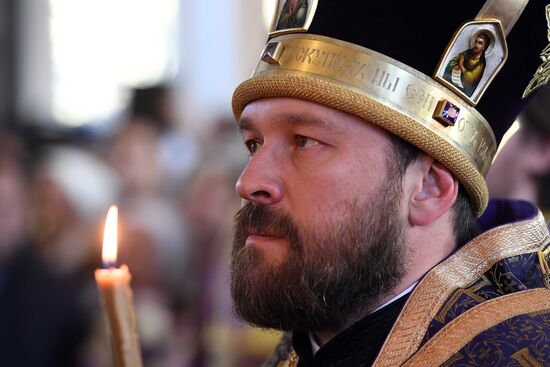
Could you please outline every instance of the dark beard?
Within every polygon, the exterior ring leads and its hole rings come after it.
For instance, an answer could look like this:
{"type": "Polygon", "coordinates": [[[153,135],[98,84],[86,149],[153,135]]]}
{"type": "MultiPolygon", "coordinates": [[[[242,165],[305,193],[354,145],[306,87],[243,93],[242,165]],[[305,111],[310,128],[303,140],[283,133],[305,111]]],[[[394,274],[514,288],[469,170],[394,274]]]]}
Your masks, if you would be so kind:
{"type": "Polygon", "coordinates": [[[352,205],[349,216],[335,219],[321,228],[307,228],[300,232],[289,215],[278,212],[267,206],[251,203],[243,207],[236,215],[231,270],[231,290],[235,305],[235,312],[242,319],[256,326],[291,331],[341,330],[362,315],[375,307],[383,296],[387,295],[404,275],[405,252],[401,229],[397,215],[400,195],[396,188],[400,186],[390,184],[371,200],[360,207],[352,205]],[[255,248],[245,247],[245,241],[251,229],[262,230],[285,238],[289,245],[289,252],[282,264],[273,265],[255,248]]]}

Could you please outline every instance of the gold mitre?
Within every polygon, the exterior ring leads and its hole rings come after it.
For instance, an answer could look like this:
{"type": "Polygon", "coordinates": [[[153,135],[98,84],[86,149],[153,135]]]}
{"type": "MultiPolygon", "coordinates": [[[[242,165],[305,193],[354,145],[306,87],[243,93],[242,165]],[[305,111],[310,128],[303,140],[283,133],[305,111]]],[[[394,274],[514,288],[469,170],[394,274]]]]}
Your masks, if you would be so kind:
{"type": "Polygon", "coordinates": [[[389,131],[414,145],[435,158],[452,171],[468,192],[475,214],[480,215],[488,204],[488,190],[484,179],[502,136],[525,104],[528,96],[548,79],[550,72],[545,55],[549,25],[546,5],[539,1],[489,0],[484,5],[473,1],[459,3],[448,1],[383,2],[322,0],[279,0],[266,45],[252,77],[239,85],[234,92],[232,104],[234,115],[238,120],[246,104],[261,98],[278,97],[293,97],[311,101],[354,114],[389,131]]]}

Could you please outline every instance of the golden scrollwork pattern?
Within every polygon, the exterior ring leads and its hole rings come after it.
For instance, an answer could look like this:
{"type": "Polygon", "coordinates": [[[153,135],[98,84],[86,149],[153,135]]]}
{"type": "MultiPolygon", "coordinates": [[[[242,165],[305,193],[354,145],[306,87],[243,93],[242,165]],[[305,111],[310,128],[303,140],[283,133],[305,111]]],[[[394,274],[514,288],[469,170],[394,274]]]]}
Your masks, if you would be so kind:
{"type": "MultiPolygon", "coordinates": [[[[439,366],[463,348],[462,355],[470,360],[490,358],[492,362],[496,360],[504,361],[506,357],[506,349],[515,348],[515,341],[527,338],[533,350],[537,352],[537,324],[541,321],[534,321],[527,315],[523,319],[511,320],[516,316],[533,312],[550,310],[550,293],[545,289],[540,288],[518,292],[487,301],[461,315],[447,325],[435,336],[431,339],[402,366],[407,367],[424,367],[439,366]],[[486,349],[482,352],[475,344],[469,345],[475,336],[490,328],[505,322],[507,323],[501,326],[511,337],[509,344],[505,339],[495,338],[495,343],[487,343],[486,349]]],[[[543,361],[547,358],[536,356],[531,356],[530,351],[523,351],[522,357],[538,361],[543,361]]],[[[545,324],[539,329],[550,326],[545,324]]],[[[549,321],[545,319],[545,323],[549,321]]]]}
{"type": "MultiPolygon", "coordinates": [[[[549,43],[541,52],[540,57],[543,63],[539,67],[536,71],[535,74],[523,93],[522,98],[526,98],[528,96],[533,92],[539,88],[547,83],[550,78],[550,43],[549,43]]],[[[547,37],[550,42],[550,8],[550,4],[545,7],[547,23],[548,30],[547,33],[547,37]]]]}

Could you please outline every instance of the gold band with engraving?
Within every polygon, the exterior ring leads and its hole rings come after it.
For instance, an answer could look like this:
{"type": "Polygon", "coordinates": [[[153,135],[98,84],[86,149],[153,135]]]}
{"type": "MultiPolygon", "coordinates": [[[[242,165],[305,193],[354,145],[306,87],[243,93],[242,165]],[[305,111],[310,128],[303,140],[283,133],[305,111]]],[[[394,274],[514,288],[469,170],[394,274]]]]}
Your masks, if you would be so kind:
{"type": "Polygon", "coordinates": [[[252,77],[239,85],[233,96],[233,111],[238,120],[245,105],[260,98],[279,97],[292,97],[305,99],[354,114],[391,132],[418,147],[435,158],[451,170],[468,191],[477,216],[482,213],[488,203],[488,192],[484,177],[496,152],[497,144],[493,133],[487,121],[472,107],[434,80],[406,65],[374,51],[349,43],[322,36],[306,34],[290,34],[271,39],[252,77]],[[438,102],[443,100],[448,101],[461,109],[455,125],[445,126],[432,118],[438,102]]]}

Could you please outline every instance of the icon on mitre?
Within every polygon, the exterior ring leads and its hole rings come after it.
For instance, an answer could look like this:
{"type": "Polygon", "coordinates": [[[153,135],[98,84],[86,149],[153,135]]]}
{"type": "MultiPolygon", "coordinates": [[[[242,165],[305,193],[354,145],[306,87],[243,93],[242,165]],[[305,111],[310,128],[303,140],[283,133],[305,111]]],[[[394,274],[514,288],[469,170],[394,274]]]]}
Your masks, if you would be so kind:
{"type": "Polygon", "coordinates": [[[278,0],[275,13],[270,32],[270,36],[274,36],[286,33],[295,32],[306,32],[308,29],[313,19],[313,16],[317,7],[318,0],[278,0]]]}

